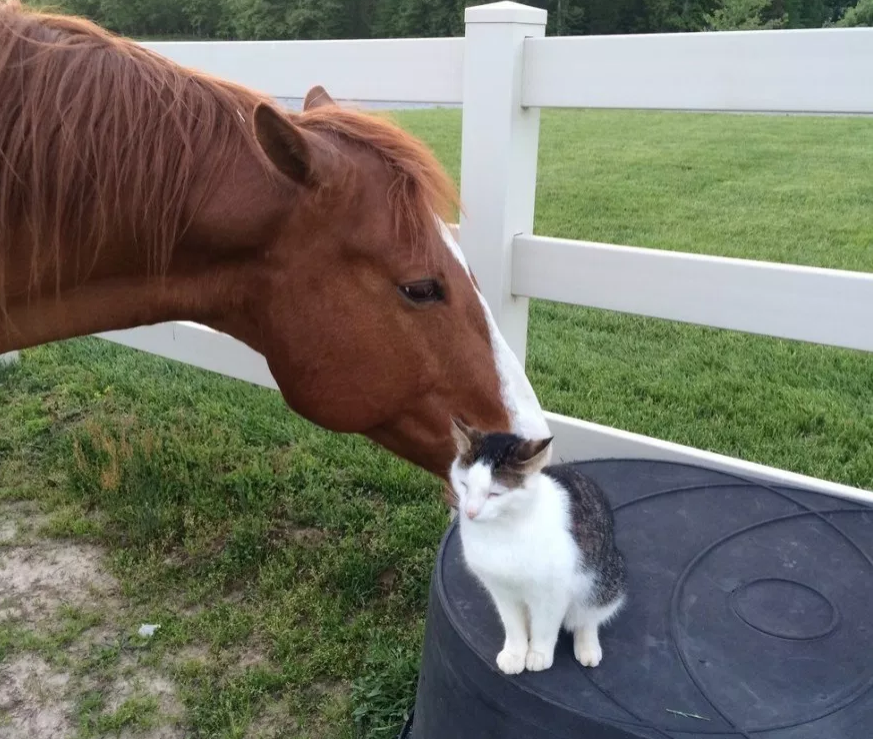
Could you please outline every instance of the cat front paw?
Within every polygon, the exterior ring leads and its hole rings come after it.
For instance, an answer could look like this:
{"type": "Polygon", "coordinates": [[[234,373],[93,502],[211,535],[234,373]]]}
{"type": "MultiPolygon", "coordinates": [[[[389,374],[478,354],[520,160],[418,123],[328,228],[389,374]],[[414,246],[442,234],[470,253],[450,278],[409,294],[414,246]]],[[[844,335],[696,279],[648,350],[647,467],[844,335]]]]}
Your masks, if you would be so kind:
{"type": "Polygon", "coordinates": [[[588,667],[597,667],[600,663],[602,659],[602,649],[599,644],[582,644],[578,642],[574,645],[574,655],[581,665],[588,667]]]}
{"type": "Polygon", "coordinates": [[[548,654],[530,649],[527,653],[525,660],[525,666],[530,671],[542,671],[550,668],[553,663],[553,654],[548,654]]]}
{"type": "Polygon", "coordinates": [[[525,667],[525,656],[523,653],[511,652],[504,648],[497,656],[496,662],[498,667],[503,673],[512,675],[521,673],[525,667]]]}

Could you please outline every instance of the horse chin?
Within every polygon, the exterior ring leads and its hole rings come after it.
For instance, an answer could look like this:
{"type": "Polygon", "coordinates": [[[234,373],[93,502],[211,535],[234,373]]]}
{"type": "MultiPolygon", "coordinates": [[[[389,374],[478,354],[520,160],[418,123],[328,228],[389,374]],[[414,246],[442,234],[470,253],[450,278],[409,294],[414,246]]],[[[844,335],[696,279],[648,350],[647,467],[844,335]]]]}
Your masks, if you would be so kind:
{"type": "Polygon", "coordinates": [[[386,449],[398,457],[432,474],[447,483],[449,476],[449,471],[454,455],[454,446],[448,434],[445,439],[436,440],[422,428],[413,430],[404,423],[399,425],[387,424],[369,430],[363,434],[373,442],[386,449]],[[423,440],[419,435],[428,439],[423,440]]]}

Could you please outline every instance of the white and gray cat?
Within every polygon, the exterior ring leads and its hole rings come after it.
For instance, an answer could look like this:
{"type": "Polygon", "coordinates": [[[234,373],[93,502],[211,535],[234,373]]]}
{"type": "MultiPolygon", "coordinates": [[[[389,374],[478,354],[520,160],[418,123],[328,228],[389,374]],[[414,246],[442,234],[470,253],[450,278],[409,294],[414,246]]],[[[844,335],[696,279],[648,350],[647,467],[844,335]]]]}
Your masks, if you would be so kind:
{"type": "Polygon", "coordinates": [[[495,662],[501,671],[508,674],[549,669],[553,663],[555,646],[562,626],[573,634],[575,658],[584,666],[596,667],[603,659],[598,630],[620,610],[627,598],[627,576],[625,560],[615,544],[613,514],[607,499],[595,482],[568,465],[549,465],[552,439],[530,440],[510,434],[481,432],[453,419],[453,433],[458,449],[450,474],[452,501],[459,511],[459,530],[465,562],[492,597],[505,630],[505,643],[495,662]]]}

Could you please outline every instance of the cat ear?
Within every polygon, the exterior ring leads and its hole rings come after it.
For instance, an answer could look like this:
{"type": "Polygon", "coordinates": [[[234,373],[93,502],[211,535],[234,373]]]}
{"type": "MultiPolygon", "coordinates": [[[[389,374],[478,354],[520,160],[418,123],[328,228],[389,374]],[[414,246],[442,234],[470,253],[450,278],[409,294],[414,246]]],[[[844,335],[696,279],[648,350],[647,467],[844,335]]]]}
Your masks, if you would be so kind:
{"type": "Polygon", "coordinates": [[[468,453],[472,445],[472,440],[473,430],[457,418],[451,417],[451,432],[457,448],[458,454],[463,456],[468,453]]]}
{"type": "Polygon", "coordinates": [[[514,456],[524,474],[532,474],[538,472],[548,465],[551,459],[552,446],[553,436],[548,438],[536,440],[526,440],[518,447],[514,456]]]}

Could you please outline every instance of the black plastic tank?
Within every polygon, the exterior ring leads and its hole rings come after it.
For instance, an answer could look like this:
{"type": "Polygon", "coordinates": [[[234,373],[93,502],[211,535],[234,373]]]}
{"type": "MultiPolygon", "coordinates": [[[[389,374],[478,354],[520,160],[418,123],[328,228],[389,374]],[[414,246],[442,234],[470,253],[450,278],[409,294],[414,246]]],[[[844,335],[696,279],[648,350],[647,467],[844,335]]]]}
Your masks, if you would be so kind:
{"type": "Polygon", "coordinates": [[[604,656],[599,668],[584,668],[573,659],[570,636],[562,634],[551,670],[508,677],[499,672],[493,661],[502,645],[502,627],[488,597],[464,566],[456,525],[449,527],[441,546],[432,579],[425,639],[415,709],[401,739],[872,739],[873,730],[873,508],[852,501],[744,479],[726,473],[680,464],[635,460],[581,462],[577,467],[600,483],[615,508],[618,543],[628,560],[631,599],[622,614],[600,633],[604,656]]]}

